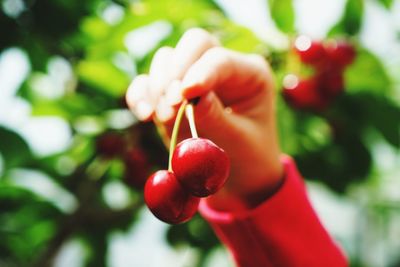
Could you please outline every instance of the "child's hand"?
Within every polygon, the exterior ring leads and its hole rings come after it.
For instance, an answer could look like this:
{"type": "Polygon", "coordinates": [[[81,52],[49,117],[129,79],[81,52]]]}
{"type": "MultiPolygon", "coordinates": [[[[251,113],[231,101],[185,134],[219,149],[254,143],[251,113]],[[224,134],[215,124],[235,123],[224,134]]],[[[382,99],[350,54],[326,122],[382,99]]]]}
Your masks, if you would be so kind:
{"type": "MultiPolygon", "coordinates": [[[[275,110],[274,87],[269,67],[262,57],[254,54],[243,54],[219,47],[216,40],[208,33],[200,29],[192,29],[185,33],[175,48],[164,47],[158,50],[153,59],[149,75],[141,75],[135,78],[127,93],[127,101],[132,111],[142,120],[154,119],[162,123],[166,130],[170,134],[177,109],[183,97],[189,99],[201,96],[200,101],[195,107],[195,113],[196,125],[200,136],[210,139],[227,152],[231,162],[231,172],[227,183],[221,191],[209,198],[209,203],[219,209],[232,209],[229,204],[238,199],[251,206],[256,205],[270,194],[279,184],[284,173],[279,159],[280,153],[275,122],[275,110]]],[[[190,137],[190,133],[187,125],[183,124],[181,128],[181,139],[190,137]]]]}

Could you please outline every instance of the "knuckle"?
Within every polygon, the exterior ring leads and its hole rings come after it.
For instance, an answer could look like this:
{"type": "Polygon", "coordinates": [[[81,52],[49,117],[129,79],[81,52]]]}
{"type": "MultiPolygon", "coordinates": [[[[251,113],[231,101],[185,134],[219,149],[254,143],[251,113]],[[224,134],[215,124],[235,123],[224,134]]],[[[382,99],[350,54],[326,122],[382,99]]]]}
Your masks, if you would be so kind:
{"type": "Polygon", "coordinates": [[[218,42],[215,37],[205,30],[200,28],[191,28],[185,32],[182,38],[182,39],[189,40],[192,42],[205,44],[210,47],[218,45],[218,42]]]}
{"type": "Polygon", "coordinates": [[[231,60],[231,56],[230,51],[222,47],[213,47],[205,52],[204,57],[211,62],[216,62],[221,65],[225,65],[224,66],[229,64],[231,60]]]}
{"type": "Polygon", "coordinates": [[[266,61],[264,57],[258,54],[250,54],[249,56],[256,66],[262,71],[267,74],[269,73],[269,65],[267,61],[266,61]]]}
{"type": "Polygon", "coordinates": [[[167,46],[162,46],[164,47],[159,48],[156,52],[154,56],[154,60],[156,58],[160,58],[160,57],[162,58],[172,53],[173,49],[172,48],[167,46]]]}

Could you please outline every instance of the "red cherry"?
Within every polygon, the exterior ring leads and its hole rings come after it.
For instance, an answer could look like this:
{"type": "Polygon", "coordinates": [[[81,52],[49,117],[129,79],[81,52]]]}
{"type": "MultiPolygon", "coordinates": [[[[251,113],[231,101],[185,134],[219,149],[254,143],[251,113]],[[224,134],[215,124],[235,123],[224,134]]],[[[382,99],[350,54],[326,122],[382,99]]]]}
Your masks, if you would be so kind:
{"type": "Polygon", "coordinates": [[[314,65],[318,65],[324,62],[326,58],[326,52],[324,47],[322,43],[318,41],[313,40],[305,35],[301,35],[296,38],[296,39],[294,43],[294,48],[295,52],[299,55],[300,59],[303,63],[314,65]]]}
{"type": "Polygon", "coordinates": [[[183,141],[177,145],[173,153],[172,160],[172,168],[179,182],[192,194],[199,197],[205,197],[218,191],[224,184],[228,178],[230,167],[229,159],[225,151],[220,148],[211,141],[203,138],[191,138],[183,141]]]}
{"type": "Polygon", "coordinates": [[[97,153],[106,157],[113,157],[117,156],[121,154],[125,146],[125,143],[123,137],[119,134],[111,132],[107,132],[98,137],[96,141],[96,149],[97,153]]]}
{"type": "Polygon", "coordinates": [[[328,43],[326,49],[331,62],[340,67],[344,67],[352,63],[354,60],[356,56],[356,52],[355,47],[351,44],[342,40],[338,40],[337,42],[336,40],[328,43]]]}
{"type": "Polygon", "coordinates": [[[318,86],[321,93],[325,96],[331,99],[337,96],[344,91],[344,83],[343,72],[340,70],[332,70],[326,72],[317,74],[316,78],[318,81],[318,86]]]}
{"type": "Polygon", "coordinates": [[[151,167],[146,154],[142,149],[138,148],[134,148],[127,151],[124,156],[124,163],[125,167],[124,180],[128,185],[136,189],[142,190],[147,180],[147,178],[150,172],[151,167]]]}
{"type": "Polygon", "coordinates": [[[293,107],[299,109],[304,109],[321,110],[325,108],[327,104],[327,100],[322,96],[318,89],[318,84],[317,79],[311,78],[304,80],[300,80],[296,75],[290,74],[285,76],[283,83],[283,95],[286,101],[293,107]]]}
{"type": "Polygon", "coordinates": [[[166,170],[160,170],[150,176],[145,185],[144,194],[145,203],[154,215],[159,219],[167,223],[174,224],[182,223],[192,218],[197,211],[199,202],[200,199],[189,194],[180,184],[176,178],[175,174],[166,170]]]}

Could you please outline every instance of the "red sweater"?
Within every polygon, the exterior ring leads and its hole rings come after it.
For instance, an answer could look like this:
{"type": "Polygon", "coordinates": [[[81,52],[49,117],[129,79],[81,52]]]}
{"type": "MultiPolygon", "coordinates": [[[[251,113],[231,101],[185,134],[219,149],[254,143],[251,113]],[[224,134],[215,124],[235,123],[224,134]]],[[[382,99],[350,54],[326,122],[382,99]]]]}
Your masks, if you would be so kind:
{"type": "Polygon", "coordinates": [[[204,198],[200,204],[200,213],[210,224],[220,239],[227,247],[233,256],[238,266],[243,267],[347,267],[347,261],[342,251],[335,243],[321,224],[308,199],[303,181],[292,159],[288,157],[282,157],[286,175],[285,180],[278,192],[254,209],[238,212],[226,212],[213,210],[204,198]]]}

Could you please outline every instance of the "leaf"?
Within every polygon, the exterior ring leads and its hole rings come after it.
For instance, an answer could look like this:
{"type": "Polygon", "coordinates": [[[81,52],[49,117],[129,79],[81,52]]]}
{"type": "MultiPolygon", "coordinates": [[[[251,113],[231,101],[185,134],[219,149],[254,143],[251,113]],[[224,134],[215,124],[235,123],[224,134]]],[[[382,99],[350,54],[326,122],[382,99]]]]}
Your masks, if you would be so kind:
{"type": "Polygon", "coordinates": [[[116,67],[110,62],[105,60],[84,60],[79,63],[77,67],[78,73],[80,77],[83,81],[99,90],[108,94],[115,97],[118,97],[124,94],[129,84],[129,78],[120,70],[116,67]]]}
{"type": "Polygon", "coordinates": [[[287,33],[291,33],[294,32],[295,28],[295,14],[292,0],[269,0],[270,14],[276,25],[280,30],[287,33]]]}
{"type": "Polygon", "coordinates": [[[351,92],[362,91],[372,91],[380,94],[387,93],[391,88],[391,81],[383,65],[378,58],[368,51],[366,50],[361,50],[357,52],[356,61],[347,69],[345,73],[346,89],[351,92]]]}
{"type": "Polygon", "coordinates": [[[223,33],[219,35],[221,41],[225,47],[234,50],[246,53],[253,53],[257,51],[262,43],[253,32],[246,28],[227,21],[224,26],[225,29],[223,33]]]}
{"type": "Polygon", "coordinates": [[[354,35],[358,33],[361,28],[362,22],[363,21],[364,5],[363,0],[347,0],[343,15],[337,24],[333,26],[331,30],[329,31],[328,36],[340,35],[344,33],[350,35],[354,35]]]}
{"type": "Polygon", "coordinates": [[[17,166],[26,160],[33,156],[28,145],[25,141],[20,135],[13,131],[4,127],[0,127],[0,152],[3,157],[5,168],[9,168],[17,166]]]}
{"type": "Polygon", "coordinates": [[[363,94],[359,96],[363,102],[364,107],[364,111],[370,123],[383,137],[388,143],[396,147],[396,148],[400,148],[400,107],[398,106],[387,98],[381,95],[363,94]]]}
{"type": "Polygon", "coordinates": [[[44,201],[28,190],[16,187],[6,184],[0,184],[0,216],[0,235],[2,238],[2,242],[0,242],[0,258],[8,258],[13,261],[19,262],[18,266],[28,266],[37,255],[45,246],[47,242],[53,235],[56,224],[55,219],[60,216],[60,211],[55,208],[51,203],[44,201]]]}
{"type": "Polygon", "coordinates": [[[344,193],[346,189],[351,183],[361,181],[367,178],[371,167],[372,161],[371,155],[368,149],[359,136],[353,134],[353,133],[344,131],[339,135],[337,135],[335,141],[317,151],[311,151],[294,156],[301,172],[307,179],[316,180],[323,182],[333,190],[339,193],[344,193]]]}
{"type": "Polygon", "coordinates": [[[393,0],[378,0],[378,2],[382,4],[386,9],[390,10],[394,2],[393,0]]]}
{"type": "Polygon", "coordinates": [[[58,116],[63,118],[73,123],[77,118],[81,116],[90,115],[99,117],[104,110],[112,108],[113,98],[110,98],[109,95],[104,96],[99,93],[95,96],[85,95],[81,90],[80,94],[74,94],[68,95],[58,100],[54,101],[42,99],[31,99],[32,109],[32,116],[58,116]]]}

